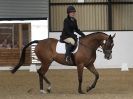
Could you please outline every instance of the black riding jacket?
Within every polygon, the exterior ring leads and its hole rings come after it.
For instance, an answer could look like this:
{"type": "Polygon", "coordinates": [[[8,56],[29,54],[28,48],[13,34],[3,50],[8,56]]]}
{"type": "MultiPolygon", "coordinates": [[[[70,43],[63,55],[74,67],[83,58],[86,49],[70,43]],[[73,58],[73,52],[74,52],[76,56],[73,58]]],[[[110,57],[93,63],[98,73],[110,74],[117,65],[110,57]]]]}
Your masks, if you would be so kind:
{"type": "Polygon", "coordinates": [[[72,17],[67,16],[67,18],[65,18],[64,23],[64,27],[62,33],[61,37],[60,35],[61,40],[63,40],[67,38],[72,37],[75,41],[77,39],[77,35],[74,34],[74,32],[77,32],[79,35],[84,36],[85,36],[84,33],[81,32],[79,28],[78,30],[77,20],[74,18],[70,18],[72,17]]]}

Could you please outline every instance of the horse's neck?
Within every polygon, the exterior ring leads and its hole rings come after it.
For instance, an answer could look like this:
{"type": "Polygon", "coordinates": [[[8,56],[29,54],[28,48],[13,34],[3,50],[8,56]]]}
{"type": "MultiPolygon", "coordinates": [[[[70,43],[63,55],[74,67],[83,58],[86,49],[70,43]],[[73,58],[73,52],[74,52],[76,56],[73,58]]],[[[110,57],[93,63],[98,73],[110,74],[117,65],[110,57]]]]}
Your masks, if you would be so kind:
{"type": "Polygon", "coordinates": [[[104,39],[105,41],[108,37],[108,35],[104,33],[95,33],[93,34],[87,35],[83,40],[82,42],[87,46],[92,48],[96,50],[101,44],[101,41],[102,43],[104,39]]]}
{"type": "Polygon", "coordinates": [[[96,39],[100,41],[107,40],[109,36],[107,34],[100,32],[102,33],[97,33],[96,38],[96,39]]]}

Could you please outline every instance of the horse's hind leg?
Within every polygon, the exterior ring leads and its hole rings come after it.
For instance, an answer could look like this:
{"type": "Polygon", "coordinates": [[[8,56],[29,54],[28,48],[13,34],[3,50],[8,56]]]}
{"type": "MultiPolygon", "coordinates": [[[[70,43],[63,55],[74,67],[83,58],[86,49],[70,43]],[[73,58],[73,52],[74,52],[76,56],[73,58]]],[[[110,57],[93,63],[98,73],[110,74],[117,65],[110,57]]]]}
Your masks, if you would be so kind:
{"type": "Polygon", "coordinates": [[[45,75],[49,68],[51,62],[49,63],[48,61],[47,63],[43,63],[41,67],[38,71],[39,76],[40,80],[40,92],[42,93],[46,93],[43,89],[43,80],[49,85],[47,89],[47,93],[48,91],[50,94],[51,88],[51,84],[49,80],[45,77],[45,75]]]}
{"type": "Polygon", "coordinates": [[[43,77],[41,73],[41,68],[37,71],[39,75],[39,77],[40,89],[41,94],[42,93],[46,93],[43,88],[43,77]]]}
{"type": "Polygon", "coordinates": [[[87,87],[87,92],[94,88],[95,88],[96,85],[99,78],[99,74],[95,68],[93,64],[91,65],[86,66],[87,69],[91,71],[90,72],[94,74],[95,75],[95,79],[91,86],[89,87],[87,87]]]}

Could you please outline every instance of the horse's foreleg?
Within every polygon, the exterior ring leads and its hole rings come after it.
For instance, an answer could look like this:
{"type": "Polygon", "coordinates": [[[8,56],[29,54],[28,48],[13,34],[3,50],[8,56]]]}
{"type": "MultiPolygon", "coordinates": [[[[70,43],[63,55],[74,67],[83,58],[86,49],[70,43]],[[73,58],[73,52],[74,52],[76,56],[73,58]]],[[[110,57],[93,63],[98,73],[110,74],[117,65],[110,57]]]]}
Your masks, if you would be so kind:
{"type": "Polygon", "coordinates": [[[84,66],[83,65],[79,65],[78,67],[77,65],[78,78],[79,84],[78,88],[78,92],[81,94],[85,94],[84,93],[82,90],[82,80],[83,70],[84,66]]]}
{"type": "Polygon", "coordinates": [[[95,79],[91,86],[87,87],[87,92],[94,88],[95,88],[96,85],[99,78],[99,74],[95,68],[93,64],[91,65],[86,66],[87,69],[91,71],[90,72],[94,74],[95,75],[95,79]]]}

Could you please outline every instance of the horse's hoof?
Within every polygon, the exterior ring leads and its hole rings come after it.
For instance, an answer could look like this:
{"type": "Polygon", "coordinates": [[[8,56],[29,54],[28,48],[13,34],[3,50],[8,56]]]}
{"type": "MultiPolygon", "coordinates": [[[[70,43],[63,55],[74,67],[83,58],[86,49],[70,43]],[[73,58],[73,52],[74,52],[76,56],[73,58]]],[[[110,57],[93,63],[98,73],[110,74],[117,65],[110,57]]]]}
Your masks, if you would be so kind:
{"type": "Polygon", "coordinates": [[[89,92],[92,88],[93,87],[88,87],[86,90],[86,92],[89,92]]]}
{"type": "Polygon", "coordinates": [[[43,90],[40,90],[40,93],[43,94],[47,94],[47,92],[43,90]]]}
{"type": "Polygon", "coordinates": [[[79,91],[79,94],[86,94],[82,91],[79,91]]]}
{"type": "Polygon", "coordinates": [[[47,92],[50,93],[51,91],[51,85],[47,88],[47,92]]]}
{"type": "Polygon", "coordinates": [[[47,92],[50,93],[51,93],[51,89],[47,89],[47,92]]]}
{"type": "Polygon", "coordinates": [[[86,92],[89,92],[90,90],[91,89],[87,89],[86,92]]]}

